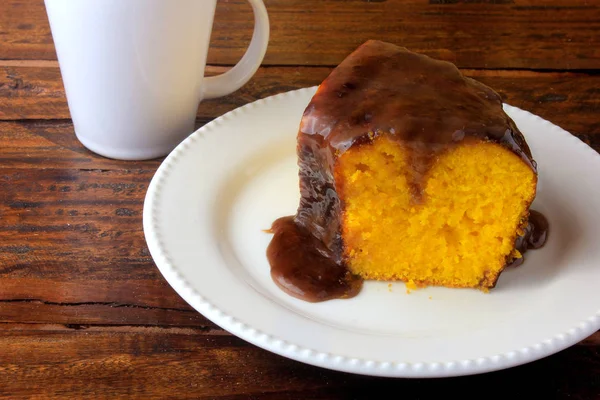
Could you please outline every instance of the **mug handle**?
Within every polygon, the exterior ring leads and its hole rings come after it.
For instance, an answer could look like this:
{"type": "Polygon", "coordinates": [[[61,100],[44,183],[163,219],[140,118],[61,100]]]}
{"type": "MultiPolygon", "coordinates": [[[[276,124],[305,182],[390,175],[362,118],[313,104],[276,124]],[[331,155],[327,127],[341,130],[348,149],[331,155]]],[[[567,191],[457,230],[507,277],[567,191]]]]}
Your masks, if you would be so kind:
{"type": "Polygon", "coordinates": [[[268,16],[265,5],[262,0],[247,0],[252,7],[255,19],[255,23],[253,35],[249,46],[241,60],[232,68],[226,72],[217,76],[205,77],[203,85],[203,99],[210,99],[225,96],[237,90],[245,84],[255,74],[263,59],[268,46],[270,29],[268,16]]]}

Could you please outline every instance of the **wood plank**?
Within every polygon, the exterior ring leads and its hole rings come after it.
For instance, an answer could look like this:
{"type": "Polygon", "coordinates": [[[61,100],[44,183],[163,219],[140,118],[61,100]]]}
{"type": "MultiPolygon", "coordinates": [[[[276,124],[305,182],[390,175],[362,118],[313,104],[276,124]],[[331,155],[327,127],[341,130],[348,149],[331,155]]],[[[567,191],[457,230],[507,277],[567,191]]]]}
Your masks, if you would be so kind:
{"type": "MultiPolygon", "coordinates": [[[[465,68],[579,69],[596,69],[600,67],[600,2],[580,0],[573,1],[553,0],[540,4],[534,0],[476,1],[418,0],[405,1],[397,0],[377,1],[351,0],[345,1],[265,0],[271,23],[270,45],[264,60],[264,65],[336,65],[351,51],[367,39],[379,39],[397,43],[413,50],[448,59],[465,68]]],[[[56,59],[55,52],[42,0],[5,0],[0,3],[0,59],[56,59]]],[[[243,0],[218,1],[208,60],[210,64],[232,65],[240,59],[250,39],[253,26],[253,19],[249,5],[243,0]]]]}
{"type": "Polygon", "coordinates": [[[143,398],[246,399],[296,399],[300,398],[323,399],[359,399],[387,397],[386,392],[399,393],[408,398],[439,398],[449,393],[459,391],[469,398],[468,394],[491,393],[493,398],[522,398],[533,393],[538,398],[567,399],[593,399],[600,395],[600,355],[598,347],[577,345],[547,358],[511,369],[469,377],[449,379],[390,379],[353,375],[314,367],[284,358],[248,344],[236,337],[187,328],[165,329],[157,328],[97,327],[74,329],[53,325],[30,325],[0,324],[0,385],[2,395],[12,398],[47,397],[92,398],[143,398]]]}
{"type": "MultiPolygon", "coordinates": [[[[465,74],[481,81],[497,90],[509,104],[525,109],[553,122],[592,143],[592,137],[600,133],[600,122],[596,117],[600,112],[600,74],[561,72],[544,72],[501,70],[497,71],[479,70],[463,70],[465,74]]],[[[50,119],[70,117],[58,67],[39,67],[5,66],[0,68],[0,104],[5,104],[0,109],[0,120],[21,119],[50,119]]],[[[199,125],[226,112],[255,100],[286,91],[319,84],[331,71],[331,67],[263,67],[244,87],[232,94],[219,99],[205,101],[198,108],[199,125]]],[[[65,130],[72,134],[68,125],[51,127],[39,125],[39,134],[56,141],[68,142],[78,163],[84,163],[82,155],[88,153],[75,142],[60,137],[58,130],[65,130]]],[[[19,148],[29,145],[16,141],[14,158],[23,158],[19,148]]],[[[210,67],[210,74],[223,72],[224,67],[210,67]]],[[[4,151],[2,157],[8,157],[4,151]]]]}
{"type": "MultiPolygon", "coordinates": [[[[71,324],[93,324],[187,326],[211,329],[219,329],[187,305],[166,282],[155,266],[147,248],[142,228],[142,211],[145,192],[156,168],[144,169],[120,162],[121,170],[86,168],[84,163],[74,162],[79,167],[54,167],[36,155],[38,151],[69,155],[71,151],[52,145],[41,149],[22,147],[20,152],[26,157],[32,155],[39,168],[0,168],[0,219],[0,322],[41,322],[71,324]]],[[[0,160],[7,147],[0,146],[0,160]]]]}
{"type": "MultiPolygon", "coordinates": [[[[222,331],[222,329],[209,321],[186,304],[178,305],[178,308],[172,308],[144,305],[104,302],[53,302],[38,300],[19,300],[13,299],[5,300],[0,298],[0,323],[11,323],[32,324],[36,323],[49,324],[60,324],[77,329],[81,329],[91,325],[185,327],[210,331],[222,331]]],[[[130,284],[128,288],[134,290],[150,286],[142,284],[138,281],[130,284]]],[[[79,280],[75,280],[74,284],[83,285],[82,289],[95,290],[79,280]]],[[[49,280],[45,284],[63,286],[65,282],[49,280]]],[[[165,289],[162,294],[171,297],[175,296],[170,291],[165,289]]],[[[26,279],[21,281],[23,286],[29,284],[32,280],[26,279]]],[[[1,295],[10,296],[8,289],[1,295]]],[[[18,285],[19,281],[15,279],[12,286],[18,285]]],[[[101,286],[106,283],[96,281],[95,283],[101,286]]],[[[81,298],[88,298],[93,296],[82,295],[81,298]]]]}
{"type": "MultiPolygon", "coordinates": [[[[136,170],[148,171],[154,170],[158,167],[160,159],[145,161],[134,161],[124,162],[101,157],[83,147],[74,134],[72,122],[59,120],[41,121],[31,120],[33,121],[9,122],[0,122],[0,168],[28,168],[32,167],[47,168],[66,168],[65,174],[75,174],[79,171],[85,171],[97,169],[136,170]]],[[[65,176],[63,180],[69,180],[65,176]]]]}
{"type": "Polygon", "coordinates": [[[55,51],[49,25],[43,0],[36,0],[32,1],[22,0],[5,0],[0,3],[0,59],[40,59],[45,60],[56,59],[55,51]]]}

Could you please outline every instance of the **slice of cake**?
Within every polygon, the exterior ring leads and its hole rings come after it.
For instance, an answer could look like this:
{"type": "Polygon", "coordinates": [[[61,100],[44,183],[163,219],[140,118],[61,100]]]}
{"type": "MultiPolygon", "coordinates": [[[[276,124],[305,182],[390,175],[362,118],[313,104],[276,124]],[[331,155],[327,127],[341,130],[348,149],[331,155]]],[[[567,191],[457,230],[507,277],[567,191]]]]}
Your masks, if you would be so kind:
{"type": "Polygon", "coordinates": [[[356,295],[358,280],[401,280],[411,285],[434,285],[488,290],[493,287],[506,265],[523,256],[514,246],[518,238],[526,233],[530,206],[536,194],[537,175],[536,166],[524,137],[503,109],[500,96],[490,88],[461,74],[453,64],[433,59],[384,42],[369,40],[347,57],[322,83],[303,114],[297,139],[301,200],[296,216],[278,219],[271,228],[274,235],[268,250],[273,279],[291,295],[313,301],[356,295]]]}

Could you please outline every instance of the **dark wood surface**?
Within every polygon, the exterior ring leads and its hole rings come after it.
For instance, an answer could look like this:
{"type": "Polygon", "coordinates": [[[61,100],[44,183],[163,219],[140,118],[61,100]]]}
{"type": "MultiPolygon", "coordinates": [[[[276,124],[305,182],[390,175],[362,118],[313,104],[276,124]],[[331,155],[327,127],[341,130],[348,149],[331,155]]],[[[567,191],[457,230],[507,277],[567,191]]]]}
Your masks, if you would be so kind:
{"type": "MultiPolygon", "coordinates": [[[[462,378],[423,380],[386,379],[352,375],[313,367],[280,357],[251,345],[219,328],[188,306],[166,283],[153,263],[146,246],[141,223],[145,190],[162,159],[129,163],[100,157],[86,150],[75,138],[42,0],[4,0],[0,2],[0,398],[187,398],[210,399],[332,399],[389,397],[424,398],[440,398],[454,392],[496,398],[519,398],[529,395],[550,399],[600,399],[600,333],[545,359],[508,370],[462,378]]],[[[271,22],[271,43],[263,66],[246,86],[232,95],[202,103],[198,111],[197,126],[248,102],[280,92],[318,84],[347,53],[366,39],[379,38],[458,63],[465,73],[497,89],[509,103],[549,119],[600,150],[600,1],[533,0],[459,1],[266,0],[271,22]]],[[[252,26],[249,7],[244,1],[219,1],[207,72],[220,73],[240,58],[250,37],[252,26]]]]}

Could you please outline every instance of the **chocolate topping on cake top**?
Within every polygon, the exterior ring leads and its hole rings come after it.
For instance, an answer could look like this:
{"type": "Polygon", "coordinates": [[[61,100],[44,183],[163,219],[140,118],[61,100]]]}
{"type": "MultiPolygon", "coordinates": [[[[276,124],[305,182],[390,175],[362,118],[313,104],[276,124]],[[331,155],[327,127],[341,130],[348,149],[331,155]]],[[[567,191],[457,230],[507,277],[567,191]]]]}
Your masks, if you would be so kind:
{"type": "Polygon", "coordinates": [[[431,58],[385,42],[371,40],[364,43],[344,60],[323,82],[304,112],[299,132],[309,135],[320,135],[325,139],[325,143],[337,150],[339,155],[358,141],[371,139],[377,134],[388,133],[410,146],[435,152],[450,143],[456,143],[471,137],[493,141],[505,145],[519,155],[534,168],[530,151],[522,135],[502,108],[502,99],[494,90],[468,77],[463,76],[454,64],[431,58]]]}

